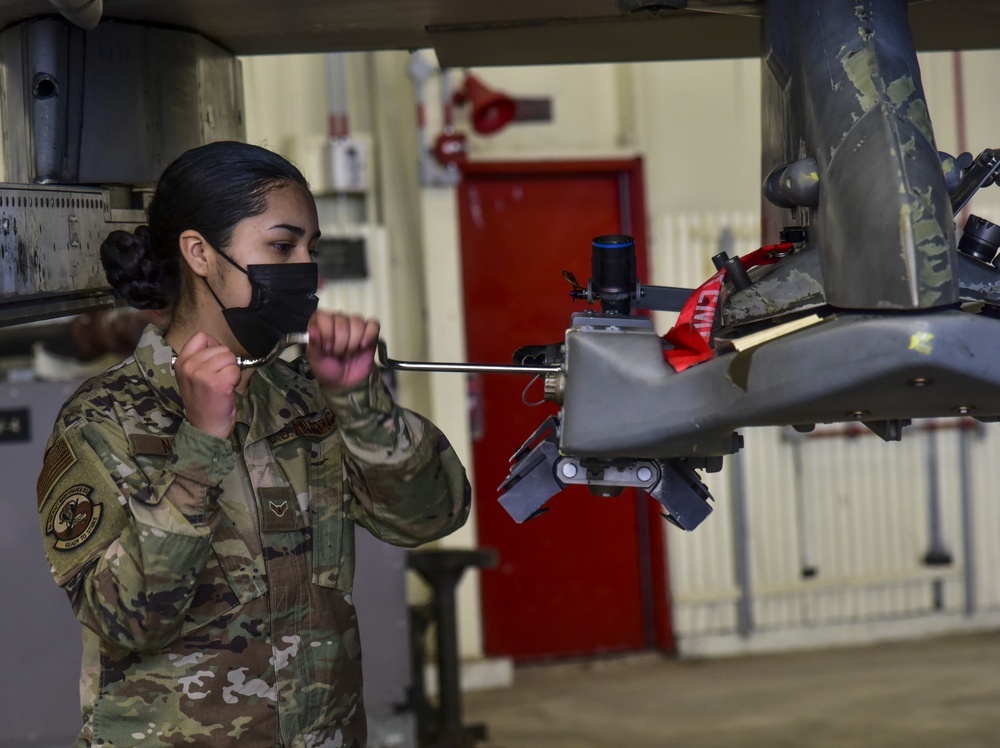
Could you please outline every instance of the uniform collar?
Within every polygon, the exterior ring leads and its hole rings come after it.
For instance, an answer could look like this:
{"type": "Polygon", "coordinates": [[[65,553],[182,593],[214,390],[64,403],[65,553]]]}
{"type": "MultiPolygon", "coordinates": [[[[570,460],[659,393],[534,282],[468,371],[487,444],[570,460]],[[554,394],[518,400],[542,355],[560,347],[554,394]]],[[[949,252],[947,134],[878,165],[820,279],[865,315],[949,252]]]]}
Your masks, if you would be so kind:
{"type": "MultiPolygon", "coordinates": [[[[249,382],[248,387],[239,404],[238,417],[249,425],[248,443],[276,434],[292,421],[307,415],[321,413],[326,410],[325,400],[314,380],[300,372],[297,368],[279,359],[265,367],[261,367],[249,382]]],[[[150,324],[144,331],[135,349],[134,356],[142,376],[146,379],[160,404],[166,411],[183,418],[184,409],[171,364],[175,352],[164,339],[165,329],[150,324]]]]}
{"type": "Polygon", "coordinates": [[[259,369],[251,379],[238,410],[238,418],[244,414],[250,414],[247,444],[279,433],[291,422],[301,417],[324,412],[327,406],[318,386],[313,379],[298,371],[296,366],[280,359],[259,369]]]}
{"type": "Polygon", "coordinates": [[[175,352],[164,339],[165,329],[151,324],[145,328],[133,354],[141,374],[145,378],[158,401],[169,413],[183,417],[183,405],[172,369],[171,360],[175,352]]]}

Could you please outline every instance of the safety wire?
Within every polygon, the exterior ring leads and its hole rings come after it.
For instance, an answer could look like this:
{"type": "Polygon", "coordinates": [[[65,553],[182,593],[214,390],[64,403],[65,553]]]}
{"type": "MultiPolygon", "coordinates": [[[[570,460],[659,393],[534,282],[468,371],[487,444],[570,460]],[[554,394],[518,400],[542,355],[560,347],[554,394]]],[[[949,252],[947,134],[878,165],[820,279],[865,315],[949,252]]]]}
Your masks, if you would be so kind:
{"type": "Polygon", "coordinates": [[[534,407],[542,405],[545,403],[544,396],[542,400],[536,401],[530,401],[527,399],[529,390],[534,383],[543,375],[536,374],[527,384],[522,393],[522,402],[529,407],[534,407]]]}

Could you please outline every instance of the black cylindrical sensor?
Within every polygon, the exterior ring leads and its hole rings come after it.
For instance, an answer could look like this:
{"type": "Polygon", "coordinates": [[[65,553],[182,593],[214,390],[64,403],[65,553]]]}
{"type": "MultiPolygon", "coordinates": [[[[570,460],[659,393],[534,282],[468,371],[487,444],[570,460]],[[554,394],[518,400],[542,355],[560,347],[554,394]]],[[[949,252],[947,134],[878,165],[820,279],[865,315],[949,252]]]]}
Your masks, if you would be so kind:
{"type": "Polygon", "coordinates": [[[591,288],[600,300],[603,313],[628,315],[631,311],[631,304],[637,284],[635,248],[634,238],[626,235],[603,235],[592,239],[592,265],[591,288]]]}
{"type": "Polygon", "coordinates": [[[970,214],[965,225],[963,233],[958,243],[958,250],[989,264],[994,258],[1000,245],[1000,227],[980,217],[970,214]]]}
{"type": "Polygon", "coordinates": [[[726,273],[726,277],[732,284],[736,291],[741,291],[752,285],[752,281],[740,257],[735,256],[726,260],[724,266],[726,273]]]}

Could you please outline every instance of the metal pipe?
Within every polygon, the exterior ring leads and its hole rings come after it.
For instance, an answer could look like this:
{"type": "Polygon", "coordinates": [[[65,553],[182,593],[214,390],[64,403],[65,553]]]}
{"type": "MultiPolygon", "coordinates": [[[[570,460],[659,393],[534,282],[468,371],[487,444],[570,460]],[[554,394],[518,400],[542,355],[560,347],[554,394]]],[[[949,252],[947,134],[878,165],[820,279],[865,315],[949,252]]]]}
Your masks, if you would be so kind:
{"type": "MultiPolygon", "coordinates": [[[[927,443],[926,457],[927,467],[927,498],[929,546],[923,560],[924,564],[930,566],[945,566],[952,564],[952,556],[945,544],[943,536],[941,512],[941,500],[939,488],[939,454],[936,430],[926,431],[927,443]]],[[[936,578],[932,583],[932,595],[934,610],[943,610],[945,606],[943,581],[936,578]]]]}
{"type": "MultiPolygon", "coordinates": [[[[562,369],[559,365],[545,366],[527,366],[511,365],[400,361],[389,358],[385,341],[380,338],[377,343],[378,363],[388,369],[404,371],[454,372],[463,373],[496,373],[540,375],[556,373],[562,369]]],[[[287,334],[283,339],[278,341],[269,353],[261,357],[237,357],[237,364],[242,369],[265,366],[275,361],[288,346],[301,344],[306,345],[310,340],[307,332],[287,334]]],[[[171,360],[171,367],[176,361],[176,353],[171,360]]]]}
{"type": "Polygon", "coordinates": [[[754,632],[753,603],[750,574],[748,526],[747,527],[746,484],[740,455],[734,455],[729,458],[730,489],[731,493],[733,539],[733,552],[734,574],[739,593],[736,603],[737,623],[737,633],[743,638],[747,638],[754,632]]]}
{"type": "Polygon", "coordinates": [[[943,533],[941,511],[941,499],[939,487],[939,453],[937,435],[935,431],[929,430],[926,434],[927,492],[928,532],[929,536],[928,549],[923,562],[928,565],[949,565],[952,559],[944,540],[943,533]]]}
{"type": "Polygon", "coordinates": [[[965,615],[970,616],[975,615],[978,605],[976,583],[975,537],[974,530],[974,512],[972,492],[971,445],[971,429],[966,428],[959,431],[958,453],[963,554],[963,578],[965,615]]]}
{"type": "Polygon", "coordinates": [[[482,364],[400,361],[389,358],[385,342],[380,339],[378,343],[378,361],[383,367],[395,370],[410,371],[448,372],[469,373],[494,373],[542,375],[560,372],[561,367],[557,365],[545,366],[528,366],[493,364],[482,364]]]}
{"type": "MultiPolygon", "coordinates": [[[[963,61],[963,54],[960,50],[952,53],[952,69],[953,75],[952,80],[955,105],[955,124],[957,145],[956,154],[963,154],[968,150],[967,123],[966,118],[967,112],[965,92],[965,79],[963,61]]],[[[962,208],[956,222],[958,226],[964,226],[969,214],[968,208],[962,208]]]]}
{"type": "MultiPolygon", "coordinates": [[[[790,599],[798,595],[815,593],[824,594],[862,590],[925,586],[929,582],[940,580],[944,582],[957,582],[958,573],[954,570],[948,569],[935,571],[914,571],[909,573],[891,574],[854,575],[824,579],[819,577],[805,585],[799,581],[791,579],[787,581],[770,584],[759,584],[753,588],[753,598],[763,600],[790,599]]],[[[740,593],[738,589],[718,592],[673,595],[671,599],[674,604],[697,605],[732,603],[739,599],[740,593]]]]}
{"type": "Polygon", "coordinates": [[[346,139],[349,135],[349,116],[346,62],[345,53],[331,53],[324,56],[327,87],[328,136],[331,140],[346,139]]]}
{"type": "Polygon", "coordinates": [[[448,69],[442,68],[440,72],[440,94],[441,98],[443,130],[445,134],[450,134],[454,132],[454,97],[451,84],[451,77],[448,69]]]}
{"type": "Polygon", "coordinates": [[[802,455],[804,436],[796,432],[789,435],[786,431],[786,436],[791,442],[794,477],[794,484],[798,541],[800,574],[803,579],[808,579],[816,576],[818,569],[812,558],[809,530],[810,526],[805,488],[805,470],[802,455]]]}
{"type": "Polygon", "coordinates": [[[433,174],[434,170],[432,158],[429,151],[426,117],[426,85],[435,70],[419,51],[411,54],[408,69],[408,74],[413,84],[416,110],[416,134],[418,146],[419,161],[418,165],[421,184],[430,185],[434,184],[433,174]]]}
{"type": "MultiPolygon", "coordinates": [[[[640,586],[643,636],[645,648],[653,649],[656,645],[656,634],[654,601],[655,593],[653,584],[652,565],[653,561],[646,498],[640,491],[636,491],[633,502],[637,518],[638,547],[640,563],[640,586]]],[[[662,528],[658,527],[657,531],[662,532],[662,528]]]]}

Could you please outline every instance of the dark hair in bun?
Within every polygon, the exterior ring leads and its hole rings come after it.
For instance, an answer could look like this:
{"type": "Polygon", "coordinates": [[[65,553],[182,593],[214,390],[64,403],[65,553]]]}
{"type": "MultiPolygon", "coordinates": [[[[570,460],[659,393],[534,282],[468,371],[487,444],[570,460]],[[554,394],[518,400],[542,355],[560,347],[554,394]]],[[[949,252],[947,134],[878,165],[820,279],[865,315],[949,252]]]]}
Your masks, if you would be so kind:
{"type": "Polygon", "coordinates": [[[142,309],[160,309],[172,306],[179,299],[181,288],[181,259],[178,238],[186,230],[196,230],[216,249],[222,250],[229,246],[235,226],[242,220],[265,212],[270,191],[288,184],[296,184],[308,189],[308,183],[299,170],[279,155],[261,147],[234,141],[220,141],[189,150],[169,165],[161,175],[148,209],[148,226],[140,226],[135,232],[113,231],[101,245],[101,257],[109,283],[131,306],[142,309]]]}
{"type": "Polygon", "coordinates": [[[102,244],[100,252],[107,279],[112,288],[132,306],[139,309],[160,309],[168,307],[178,298],[180,287],[180,257],[179,252],[159,257],[155,256],[151,246],[149,227],[144,225],[137,228],[134,233],[120,230],[113,231],[102,244]]]}

